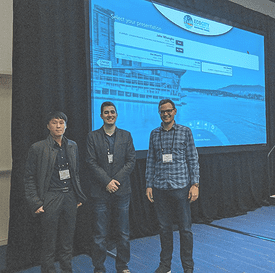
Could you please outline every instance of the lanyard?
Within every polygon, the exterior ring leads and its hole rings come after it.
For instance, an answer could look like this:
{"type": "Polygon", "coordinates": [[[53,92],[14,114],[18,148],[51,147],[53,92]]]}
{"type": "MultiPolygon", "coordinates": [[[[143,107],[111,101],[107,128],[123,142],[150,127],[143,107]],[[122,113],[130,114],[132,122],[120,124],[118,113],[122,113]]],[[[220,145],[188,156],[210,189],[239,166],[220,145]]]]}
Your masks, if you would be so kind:
{"type": "Polygon", "coordinates": [[[107,138],[106,136],[105,138],[105,142],[107,150],[107,154],[110,154],[110,143],[108,139],[107,138]]]}
{"type": "Polygon", "coordinates": [[[105,141],[107,149],[108,164],[109,163],[113,163],[114,157],[113,155],[114,151],[115,139],[115,135],[109,136],[106,134],[105,135],[105,141]]]}
{"type": "MultiPolygon", "coordinates": [[[[162,139],[161,135],[162,129],[160,129],[160,142],[161,150],[163,153],[162,139]]],[[[175,130],[174,128],[172,143],[171,147],[171,151],[172,151],[174,143],[175,134],[175,130]]],[[[167,132],[169,132],[168,130],[167,132]]]]}
{"type": "Polygon", "coordinates": [[[107,136],[109,135],[105,134],[105,143],[107,150],[107,154],[112,154],[114,153],[115,137],[117,137],[113,134],[112,136],[107,136]]]}

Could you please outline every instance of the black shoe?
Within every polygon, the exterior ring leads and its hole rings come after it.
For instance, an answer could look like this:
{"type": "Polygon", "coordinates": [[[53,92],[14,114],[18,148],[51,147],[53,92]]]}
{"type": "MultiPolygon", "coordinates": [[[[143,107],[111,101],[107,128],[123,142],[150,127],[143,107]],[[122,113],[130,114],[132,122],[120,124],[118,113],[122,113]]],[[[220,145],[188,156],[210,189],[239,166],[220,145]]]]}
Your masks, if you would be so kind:
{"type": "Polygon", "coordinates": [[[186,270],[185,268],[184,273],[193,273],[193,269],[191,268],[187,269],[186,270]]]}
{"type": "Polygon", "coordinates": [[[171,273],[171,270],[167,267],[163,265],[160,264],[158,268],[156,269],[155,273],[171,273]]]}

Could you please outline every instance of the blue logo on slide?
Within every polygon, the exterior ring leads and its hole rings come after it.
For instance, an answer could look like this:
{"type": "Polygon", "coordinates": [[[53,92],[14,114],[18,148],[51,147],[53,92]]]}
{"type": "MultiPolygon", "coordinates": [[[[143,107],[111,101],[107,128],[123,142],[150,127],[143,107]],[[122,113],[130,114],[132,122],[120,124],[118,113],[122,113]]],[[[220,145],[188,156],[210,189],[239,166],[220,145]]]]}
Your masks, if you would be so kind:
{"type": "Polygon", "coordinates": [[[193,26],[193,21],[191,16],[189,15],[185,15],[184,18],[184,23],[187,29],[191,29],[193,26]]]}

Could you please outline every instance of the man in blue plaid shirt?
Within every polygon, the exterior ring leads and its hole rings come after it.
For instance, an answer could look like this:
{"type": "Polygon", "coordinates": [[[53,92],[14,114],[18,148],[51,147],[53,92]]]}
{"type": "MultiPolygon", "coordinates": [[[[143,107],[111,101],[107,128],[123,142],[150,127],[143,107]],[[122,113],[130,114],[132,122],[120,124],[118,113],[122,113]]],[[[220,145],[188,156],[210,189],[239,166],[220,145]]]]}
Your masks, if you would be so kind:
{"type": "Polygon", "coordinates": [[[173,248],[173,216],[175,216],[179,228],[180,238],[180,253],[182,265],[185,273],[193,273],[194,264],[192,256],[193,252],[193,240],[190,203],[198,199],[199,191],[199,172],[198,155],[190,128],[182,125],[176,124],[174,118],[177,112],[174,102],[169,99],[160,100],[159,107],[159,113],[162,121],[161,126],[155,129],[151,132],[146,167],[146,194],[150,202],[154,202],[156,212],[160,225],[160,239],[161,243],[160,264],[155,273],[167,273],[171,272],[171,264],[173,248]]]}

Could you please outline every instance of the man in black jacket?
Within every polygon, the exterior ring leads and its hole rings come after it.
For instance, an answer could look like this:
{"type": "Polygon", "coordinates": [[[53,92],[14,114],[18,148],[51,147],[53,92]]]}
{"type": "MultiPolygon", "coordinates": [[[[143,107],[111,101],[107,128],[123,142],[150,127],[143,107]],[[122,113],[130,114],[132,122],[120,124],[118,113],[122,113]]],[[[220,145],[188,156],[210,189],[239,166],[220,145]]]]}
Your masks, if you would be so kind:
{"type": "Polygon", "coordinates": [[[131,188],[130,181],[130,175],[135,165],[135,151],[131,134],[127,131],[117,128],[115,124],[118,115],[115,105],[111,102],[104,102],[101,106],[101,117],[104,123],[101,128],[88,134],[87,141],[87,162],[91,172],[91,195],[94,206],[95,220],[94,248],[92,257],[95,268],[94,272],[99,273],[107,272],[104,265],[106,257],[106,238],[108,234],[108,227],[110,223],[111,215],[115,222],[116,233],[115,233],[117,253],[116,260],[116,269],[118,273],[125,273],[130,272],[128,268],[128,263],[130,259],[129,228],[129,208],[131,188]],[[110,212],[114,212],[115,218],[110,212]]]}
{"type": "Polygon", "coordinates": [[[33,215],[41,218],[42,251],[41,254],[41,269],[42,273],[52,273],[56,272],[54,264],[55,258],[55,250],[57,238],[58,233],[61,245],[59,253],[59,259],[61,271],[65,273],[72,272],[71,261],[72,257],[73,239],[75,228],[77,209],[84,202],[86,198],[81,189],[79,177],[79,171],[78,148],[76,143],[63,136],[66,128],[67,120],[67,116],[61,112],[48,113],[47,120],[47,127],[50,133],[47,139],[34,143],[30,148],[27,159],[24,178],[26,199],[33,215]]]}

